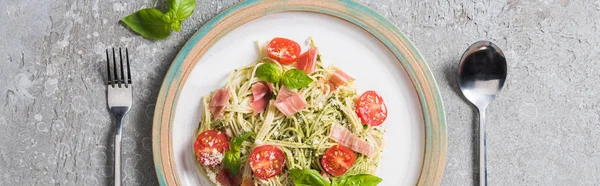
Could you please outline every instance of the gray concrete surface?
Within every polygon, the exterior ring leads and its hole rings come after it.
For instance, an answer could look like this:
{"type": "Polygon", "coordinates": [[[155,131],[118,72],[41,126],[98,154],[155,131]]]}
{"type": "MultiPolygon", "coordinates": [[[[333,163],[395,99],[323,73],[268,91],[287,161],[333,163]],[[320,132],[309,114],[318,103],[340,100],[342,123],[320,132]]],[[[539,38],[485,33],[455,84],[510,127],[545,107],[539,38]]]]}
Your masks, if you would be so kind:
{"type": "MultiPolygon", "coordinates": [[[[437,1],[387,0],[361,0],[367,5],[391,20],[402,29],[420,50],[428,62],[438,81],[447,114],[449,140],[447,166],[442,185],[471,185],[473,181],[473,127],[476,114],[457,92],[455,81],[457,61],[465,48],[471,43],[484,38],[493,41],[504,50],[509,62],[509,75],[505,89],[500,96],[488,109],[489,185],[600,185],[600,146],[599,109],[600,51],[600,0],[518,0],[496,1],[460,0],[437,1]]],[[[111,147],[112,121],[106,108],[103,81],[103,50],[110,47],[129,47],[133,56],[133,73],[138,92],[135,96],[135,106],[129,115],[124,134],[125,185],[156,185],[151,146],[151,121],[158,88],[172,60],[182,45],[203,23],[235,2],[231,0],[223,1],[198,0],[198,7],[190,19],[183,22],[183,30],[162,41],[150,41],[134,34],[119,24],[119,19],[143,7],[165,4],[165,0],[126,1],[122,0],[3,0],[0,7],[0,185],[108,185],[114,172],[109,165],[111,147]]]]}

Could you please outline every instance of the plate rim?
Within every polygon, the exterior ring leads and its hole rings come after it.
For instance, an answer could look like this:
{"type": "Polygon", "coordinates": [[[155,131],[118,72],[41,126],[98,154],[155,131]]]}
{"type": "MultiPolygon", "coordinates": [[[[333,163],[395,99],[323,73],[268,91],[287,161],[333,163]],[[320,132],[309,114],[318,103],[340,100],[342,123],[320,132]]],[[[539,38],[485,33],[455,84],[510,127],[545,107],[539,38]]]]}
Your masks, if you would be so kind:
{"type": "Polygon", "coordinates": [[[152,133],[153,159],[158,180],[160,185],[182,185],[175,168],[174,157],[172,149],[172,123],[179,94],[185,83],[189,74],[195,65],[208,49],[222,37],[234,29],[248,22],[270,14],[284,12],[299,11],[320,13],[342,19],[360,27],[371,34],[386,46],[400,62],[402,66],[407,73],[419,98],[424,121],[425,145],[423,162],[417,185],[440,185],[443,177],[446,162],[447,146],[447,132],[444,108],[439,90],[432,72],[418,50],[399,28],[386,18],[362,4],[353,0],[327,1],[297,0],[250,0],[237,3],[218,14],[203,25],[183,46],[171,64],[163,81],[157,99],[154,113],[152,133]]]}

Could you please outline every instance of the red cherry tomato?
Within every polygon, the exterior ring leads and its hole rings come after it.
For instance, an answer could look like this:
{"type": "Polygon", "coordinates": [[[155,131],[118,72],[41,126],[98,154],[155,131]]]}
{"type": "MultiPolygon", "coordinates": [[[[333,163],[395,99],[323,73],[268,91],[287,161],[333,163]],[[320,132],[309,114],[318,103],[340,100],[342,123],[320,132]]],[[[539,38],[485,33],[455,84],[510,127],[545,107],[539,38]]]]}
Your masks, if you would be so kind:
{"type": "Polygon", "coordinates": [[[250,166],[255,176],[262,179],[267,179],[275,176],[279,174],[282,170],[284,166],[285,162],[285,157],[283,151],[279,147],[272,145],[264,145],[255,148],[248,157],[250,166]]]}
{"type": "Polygon", "coordinates": [[[382,124],[387,117],[388,112],[385,104],[381,96],[380,96],[374,91],[367,91],[361,95],[356,104],[356,111],[357,115],[361,118],[362,123],[367,124],[371,126],[378,126],[382,124]]]}
{"type": "Polygon", "coordinates": [[[203,165],[213,167],[221,163],[225,152],[229,149],[229,143],[226,137],[222,132],[215,130],[206,130],[199,134],[194,144],[194,150],[196,154],[197,160],[203,165]]]}
{"type": "Polygon", "coordinates": [[[280,63],[285,65],[293,63],[298,57],[301,51],[300,45],[294,41],[284,38],[277,38],[279,37],[272,39],[268,44],[267,48],[269,57],[270,57],[276,60],[280,63]]]}
{"type": "Polygon", "coordinates": [[[334,176],[341,176],[346,173],[349,168],[354,164],[356,160],[356,156],[354,152],[348,148],[344,146],[340,145],[335,145],[327,150],[324,154],[321,160],[321,164],[324,170],[328,173],[334,176]]]}

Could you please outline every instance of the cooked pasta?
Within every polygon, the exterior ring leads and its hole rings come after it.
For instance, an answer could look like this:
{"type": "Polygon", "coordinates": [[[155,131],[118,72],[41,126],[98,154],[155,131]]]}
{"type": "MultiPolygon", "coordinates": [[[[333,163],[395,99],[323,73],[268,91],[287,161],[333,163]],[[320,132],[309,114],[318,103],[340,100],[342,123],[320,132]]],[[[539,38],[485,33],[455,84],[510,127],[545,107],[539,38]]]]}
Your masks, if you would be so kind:
{"type": "MultiPolygon", "coordinates": [[[[307,106],[292,116],[283,115],[274,105],[275,97],[283,84],[273,84],[272,93],[273,95],[265,111],[255,115],[251,103],[253,99],[252,86],[262,80],[256,77],[256,71],[259,66],[266,63],[274,63],[282,71],[296,68],[296,65],[281,65],[266,55],[261,55],[256,61],[249,65],[234,70],[227,78],[225,87],[230,96],[228,105],[217,120],[213,120],[209,106],[214,93],[202,98],[202,118],[197,131],[197,135],[206,130],[215,130],[222,131],[230,138],[239,136],[246,132],[253,132],[251,139],[242,143],[240,154],[242,165],[240,173],[243,179],[252,179],[255,185],[293,185],[288,175],[290,169],[312,169],[323,172],[320,160],[326,150],[337,144],[329,136],[333,125],[343,126],[356,135],[367,142],[373,149],[373,154],[369,156],[361,154],[356,154],[356,161],[346,174],[373,174],[379,162],[381,149],[384,142],[382,128],[362,124],[355,110],[355,102],[358,97],[356,88],[353,82],[340,86],[332,86],[327,80],[337,68],[324,66],[320,56],[317,57],[315,70],[308,75],[313,81],[307,86],[297,90],[306,100],[307,106]],[[248,154],[257,146],[267,144],[279,147],[285,153],[285,166],[280,174],[268,179],[262,179],[254,177],[248,162],[248,154]]],[[[199,165],[203,169],[211,175],[217,174],[222,168],[221,166],[212,167],[199,165]]],[[[219,185],[214,176],[210,176],[212,181],[219,185]]],[[[259,53],[263,54],[264,47],[259,47],[259,53]]]]}

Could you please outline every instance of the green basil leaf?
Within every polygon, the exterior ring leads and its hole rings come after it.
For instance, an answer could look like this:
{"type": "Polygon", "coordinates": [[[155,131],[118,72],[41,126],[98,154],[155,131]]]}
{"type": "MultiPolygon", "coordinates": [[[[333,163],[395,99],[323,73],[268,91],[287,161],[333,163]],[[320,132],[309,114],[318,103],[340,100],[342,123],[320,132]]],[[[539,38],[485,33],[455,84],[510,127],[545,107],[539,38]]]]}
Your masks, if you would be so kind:
{"type": "Polygon", "coordinates": [[[315,170],[311,169],[306,169],[302,170],[298,169],[291,169],[290,172],[290,177],[295,186],[330,186],[330,185],[329,181],[328,181],[322,177],[320,173],[315,170]]]}
{"type": "Polygon", "coordinates": [[[176,22],[172,22],[171,25],[172,29],[176,31],[177,32],[179,32],[181,27],[181,22],[179,21],[174,21],[176,22]]]}
{"type": "Polygon", "coordinates": [[[338,179],[334,180],[332,185],[335,186],[375,186],[380,183],[382,179],[376,176],[368,174],[358,174],[354,175],[344,176],[338,179]]]}
{"type": "Polygon", "coordinates": [[[237,176],[238,173],[241,168],[241,163],[240,152],[236,152],[231,150],[227,150],[224,155],[223,161],[224,167],[228,169],[231,176],[233,177],[237,176]]]}
{"type": "Polygon", "coordinates": [[[169,23],[171,23],[177,21],[176,16],[174,11],[168,11],[168,12],[164,14],[162,18],[164,22],[169,23]]]}
{"type": "Polygon", "coordinates": [[[163,19],[164,14],[160,11],[156,9],[152,8],[147,8],[138,11],[120,20],[124,23],[124,24],[137,33],[147,38],[154,39],[158,40],[163,39],[170,35],[171,31],[170,24],[165,22],[163,19]]]}
{"type": "Polygon", "coordinates": [[[181,21],[191,16],[196,6],[196,0],[168,0],[167,5],[169,12],[174,12],[174,20],[178,20],[181,21]]]}
{"type": "Polygon", "coordinates": [[[308,85],[313,81],[304,71],[297,69],[292,69],[287,71],[286,71],[281,79],[282,79],[282,84],[288,88],[291,89],[298,89],[304,87],[308,85]]]}
{"type": "Polygon", "coordinates": [[[230,144],[230,148],[229,150],[225,152],[224,156],[223,161],[224,166],[228,169],[232,177],[234,177],[238,174],[241,167],[240,152],[242,144],[248,137],[254,134],[253,132],[245,132],[245,133],[232,139],[230,144]]]}
{"type": "Polygon", "coordinates": [[[277,65],[276,65],[272,63],[264,63],[257,68],[256,73],[256,77],[262,80],[273,83],[278,83],[281,77],[281,73],[277,65]]]}
{"type": "Polygon", "coordinates": [[[252,132],[246,132],[241,135],[234,138],[232,140],[230,144],[230,150],[237,151],[239,152],[241,150],[241,146],[243,142],[244,141],[250,136],[256,133],[252,132]]]}

